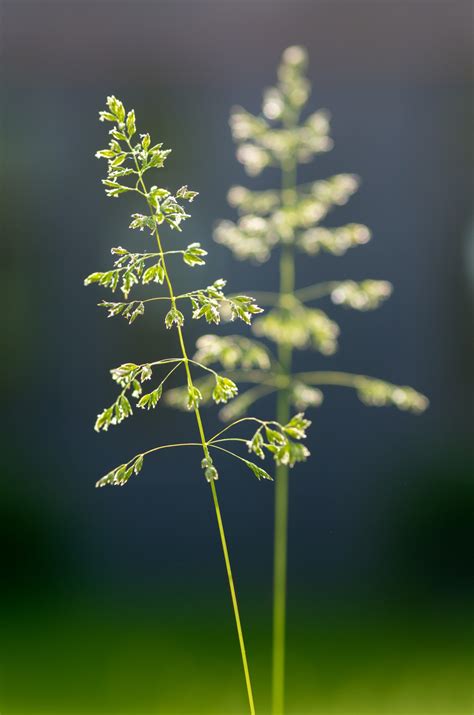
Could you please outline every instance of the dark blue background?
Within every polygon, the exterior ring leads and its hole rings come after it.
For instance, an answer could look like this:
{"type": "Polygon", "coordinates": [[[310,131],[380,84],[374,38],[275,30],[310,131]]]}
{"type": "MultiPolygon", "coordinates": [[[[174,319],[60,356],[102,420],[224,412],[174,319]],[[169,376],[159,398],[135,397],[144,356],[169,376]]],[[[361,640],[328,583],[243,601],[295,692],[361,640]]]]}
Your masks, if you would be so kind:
{"type": "MultiPolygon", "coordinates": [[[[256,113],[263,87],[272,82],[282,48],[296,42],[308,47],[313,88],[310,110],[326,106],[331,112],[335,149],[300,172],[307,181],[344,171],[360,174],[363,186],[348,205],[329,215],[328,226],[358,221],[370,225],[374,240],[342,258],[326,256],[298,262],[297,281],[302,286],[317,280],[383,278],[395,284],[394,297],[378,311],[367,314],[328,308],[342,328],[340,350],[333,359],[306,352],[296,358],[301,369],[333,368],[365,373],[419,389],[431,399],[430,411],[418,418],[389,409],[365,409],[350,391],[326,388],[324,406],[312,413],[311,460],[291,473],[290,587],[306,594],[355,594],[382,589],[394,595],[432,581],[463,595],[466,547],[458,519],[470,491],[473,402],[472,259],[472,131],[468,2],[231,2],[85,3],[3,2],[2,258],[4,365],[2,376],[4,407],[2,486],[10,588],[20,589],[31,568],[33,592],[41,581],[70,589],[108,593],[119,585],[121,595],[174,587],[187,575],[221,585],[221,564],[210,497],[193,451],[169,452],[149,459],[142,474],[123,489],[93,490],[95,479],[129,456],[154,444],[191,438],[195,431],[194,417],[164,409],[142,414],[103,435],[93,433],[94,417],[115,395],[107,370],[125,361],[156,359],[175,353],[175,335],[164,330],[160,310],[154,309],[130,328],[120,319],[108,321],[95,304],[103,294],[82,285],[84,275],[109,266],[111,245],[137,246],[137,237],[126,229],[134,204],[106,199],[99,181],[106,167],[93,156],[106,142],[106,128],[96,120],[107,94],[114,93],[137,112],[139,126],[174,150],[157,182],[173,188],[185,183],[200,191],[183,239],[201,242],[211,252],[207,266],[192,273],[179,266],[174,277],[177,286],[206,284],[217,277],[229,277],[231,289],[275,289],[276,260],[259,269],[234,262],[227,250],[211,242],[215,220],[233,215],[224,198],[233,182],[273,187],[279,179],[271,170],[255,181],[248,180],[236,161],[227,122],[230,106],[238,103],[256,113]],[[412,550],[419,529],[425,534],[419,556],[412,550]],[[443,557],[439,543],[451,545],[443,557]]],[[[273,485],[257,482],[224,457],[218,486],[241,589],[266,600],[270,594],[273,485]]],[[[186,322],[188,346],[207,327],[186,322]]],[[[258,406],[260,416],[273,414],[271,400],[258,406]]],[[[209,426],[218,424],[214,410],[206,414],[209,426]]],[[[169,245],[182,237],[167,233],[169,245]]]]}

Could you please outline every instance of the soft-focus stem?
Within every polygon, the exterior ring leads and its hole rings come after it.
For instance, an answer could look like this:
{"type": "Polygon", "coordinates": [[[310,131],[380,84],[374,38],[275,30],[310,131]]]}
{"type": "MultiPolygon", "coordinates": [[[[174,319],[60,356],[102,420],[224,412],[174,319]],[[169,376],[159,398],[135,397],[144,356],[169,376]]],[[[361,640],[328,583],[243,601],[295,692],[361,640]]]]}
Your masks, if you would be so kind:
{"type": "MultiPolygon", "coordinates": [[[[274,571],[273,594],[273,647],[272,670],[272,715],[283,715],[285,694],[285,643],[286,621],[287,557],[289,469],[287,465],[278,465],[276,471],[274,527],[274,571]]],[[[292,244],[283,244],[280,261],[280,292],[281,300],[294,293],[295,281],[295,264],[292,244]]],[[[291,204],[295,200],[296,172],[296,163],[292,161],[282,165],[282,186],[284,203],[291,204]]],[[[288,387],[278,391],[276,420],[281,424],[286,424],[290,417],[290,395],[288,387]]],[[[284,377],[290,376],[292,365],[292,347],[288,344],[278,344],[278,358],[284,377]]]]}

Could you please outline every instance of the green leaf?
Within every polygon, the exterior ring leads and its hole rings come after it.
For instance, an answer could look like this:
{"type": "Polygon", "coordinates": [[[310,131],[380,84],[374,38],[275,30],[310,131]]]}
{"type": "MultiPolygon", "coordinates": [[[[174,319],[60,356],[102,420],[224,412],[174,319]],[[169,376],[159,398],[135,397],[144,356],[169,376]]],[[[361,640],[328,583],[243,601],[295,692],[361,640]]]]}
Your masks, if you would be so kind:
{"type": "Polygon", "coordinates": [[[143,214],[136,213],[131,215],[132,221],[129,225],[129,228],[134,229],[138,229],[142,232],[147,227],[152,233],[155,228],[155,220],[150,216],[143,215],[143,214]]]}
{"type": "Polygon", "coordinates": [[[165,275],[161,260],[158,263],[147,268],[144,272],[142,278],[142,282],[144,285],[149,283],[153,281],[162,284],[164,281],[165,275]]]}
{"type": "Polygon", "coordinates": [[[100,272],[96,272],[91,274],[84,279],[84,285],[86,286],[91,284],[92,283],[96,283],[101,281],[104,275],[105,274],[100,272]]]}
{"type": "Polygon", "coordinates": [[[115,168],[121,166],[127,158],[126,154],[123,153],[118,155],[110,162],[110,166],[111,168],[115,168]]]}
{"type": "Polygon", "coordinates": [[[140,379],[142,383],[152,378],[152,367],[148,364],[146,364],[142,366],[140,374],[140,379]]]}
{"type": "Polygon", "coordinates": [[[202,394],[198,388],[194,385],[188,385],[187,390],[187,406],[188,410],[195,409],[199,407],[200,402],[202,399],[202,394]]]}
{"type": "Polygon", "coordinates": [[[104,150],[100,150],[96,152],[95,157],[98,158],[106,158],[108,159],[113,158],[116,156],[116,152],[110,149],[106,149],[104,150]]]}
{"type": "Polygon", "coordinates": [[[98,306],[103,307],[108,310],[108,317],[113,317],[123,312],[127,305],[127,303],[121,303],[102,301],[98,306]]]}
{"type": "Polygon", "coordinates": [[[123,103],[113,95],[107,97],[107,102],[106,102],[111,114],[116,118],[119,123],[123,122],[125,118],[125,109],[123,103]]]}
{"type": "Polygon", "coordinates": [[[111,251],[112,255],[118,255],[122,256],[130,254],[128,250],[120,246],[117,247],[115,247],[111,248],[111,251]]]}
{"type": "Polygon", "coordinates": [[[132,396],[135,398],[139,398],[142,393],[142,387],[140,383],[137,379],[133,379],[135,380],[132,380],[132,388],[133,386],[132,396]]]}
{"type": "Polygon", "coordinates": [[[177,308],[173,306],[166,315],[165,320],[165,325],[167,329],[170,329],[175,323],[178,328],[182,326],[184,322],[184,315],[177,308]]]}
{"type": "Polygon", "coordinates": [[[286,440],[285,436],[280,432],[276,430],[272,429],[265,424],[265,431],[267,440],[270,444],[279,445],[285,444],[286,440]]]}
{"type": "Polygon", "coordinates": [[[212,395],[213,400],[217,404],[222,403],[226,403],[238,394],[238,389],[236,384],[231,379],[218,375],[215,376],[216,382],[212,395]]]}
{"type": "Polygon", "coordinates": [[[171,149],[167,150],[163,150],[160,148],[163,144],[159,144],[149,150],[149,158],[145,166],[146,169],[153,168],[162,168],[166,159],[171,152],[171,149]]]}
{"type": "Polygon", "coordinates": [[[136,319],[138,317],[144,314],[145,307],[143,302],[139,301],[134,309],[131,313],[129,319],[129,324],[133,323],[136,319]]]}
{"type": "Polygon", "coordinates": [[[283,428],[284,432],[289,436],[293,438],[298,440],[306,438],[306,429],[311,425],[311,421],[305,418],[304,413],[297,413],[283,428]]]}
{"type": "Polygon", "coordinates": [[[274,453],[274,458],[277,464],[292,467],[298,462],[306,461],[310,453],[306,446],[298,442],[293,442],[289,440],[283,446],[278,447],[271,445],[267,448],[274,453]]]}
{"type": "Polygon", "coordinates": [[[127,298],[133,285],[138,284],[138,278],[136,274],[131,270],[127,270],[122,276],[122,283],[120,288],[125,298],[127,298]]]}
{"type": "Polygon", "coordinates": [[[145,408],[148,410],[155,408],[158,402],[162,395],[162,385],[160,384],[156,389],[149,393],[143,395],[137,404],[137,406],[141,408],[145,408]]]}
{"type": "Polygon", "coordinates": [[[126,141],[127,139],[126,135],[124,133],[119,131],[115,129],[112,129],[110,133],[113,138],[119,141],[126,141]]]}
{"type": "Polygon", "coordinates": [[[132,413],[132,408],[130,403],[127,397],[123,394],[124,395],[121,395],[116,404],[118,404],[120,410],[124,417],[129,417],[132,413]]]}
{"type": "Polygon", "coordinates": [[[244,460],[246,464],[257,478],[258,480],[263,479],[273,481],[273,478],[263,469],[259,466],[254,463],[247,460],[244,460]]]}
{"type": "Polygon", "coordinates": [[[192,267],[197,266],[205,265],[205,262],[202,257],[207,255],[207,251],[201,248],[201,243],[193,243],[188,245],[183,254],[183,259],[186,264],[192,267]]]}
{"type": "Polygon", "coordinates": [[[96,482],[96,487],[100,488],[108,485],[121,486],[125,485],[133,474],[137,475],[141,470],[143,465],[144,455],[140,454],[129,463],[123,464],[112,470],[107,474],[96,482]]]}
{"type": "Polygon", "coordinates": [[[217,480],[219,476],[217,470],[213,464],[213,461],[210,455],[202,459],[201,463],[201,467],[204,471],[205,478],[209,482],[217,480]]]}
{"type": "Polygon", "coordinates": [[[179,188],[176,194],[176,198],[181,198],[190,202],[192,202],[197,195],[198,197],[198,192],[188,190],[188,188],[186,185],[179,188]]]}
{"type": "Polygon", "coordinates": [[[227,298],[231,313],[231,320],[238,318],[244,321],[245,323],[250,324],[253,315],[263,312],[263,310],[257,305],[252,297],[244,296],[235,296],[231,298],[227,298]]]}
{"type": "Polygon", "coordinates": [[[125,363],[115,368],[113,368],[110,372],[113,380],[119,384],[119,385],[124,386],[131,382],[141,367],[133,363],[125,363]]]}
{"type": "Polygon", "coordinates": [[[104,111],[100,111],[99,113],[99,117],[100,121],[107,121],[114,122],[116,121],[116,117],[112,114],[108,112],[104,111]]]}
{"type": "MultiPolygon", "coordinates": [[[[166,404],[174,408],[184,411],[188,411],[188,390],[187,385],[167,389],[165,397],[166,404]]],[[[202,398],[199,404],[209,404],[213,401],[211,397],[215,382],[213,376],[209,375],[205,375],[207,376],[196,379],[194,383],[199,388],[202,398]]]]}
{"type": "Polygon", "coordinates": [[[247,443],[247,448],[248,446],[249,451],[254,453],[262,459],[264,459],[265,455],[263,449],[264,440],[261,431],[260,427],[253,436],[247,443]]]}
{"type": "Polygon", "coordinates": [[[138,474],[141,470],[143,465],[144,457],[141,453],[137,458],[133,466],[135,474],[138,474]]]}
{"type": "Polygon", "coordinates": [[[126,127],[128,134],[129,140],[136,132],[136,128],[135,113],[133,109],[128,112],[126,120],[126,127]]]}
{"type": "Polygon", "coordinates": [[[99,432],[102,430],[107,431],[109,427],[112,422],[113,416],[113,407],[108,407],[103,412],[98,415],[94,427],[95,431],[99,432]]]}

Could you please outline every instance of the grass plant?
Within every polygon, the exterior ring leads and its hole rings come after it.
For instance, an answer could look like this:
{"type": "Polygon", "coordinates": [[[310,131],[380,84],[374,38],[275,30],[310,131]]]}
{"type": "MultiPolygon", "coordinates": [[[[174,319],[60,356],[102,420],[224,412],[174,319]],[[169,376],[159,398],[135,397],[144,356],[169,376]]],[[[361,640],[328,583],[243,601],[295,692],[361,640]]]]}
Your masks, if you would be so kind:
{"type": "Polygon", "coordinates": [[[210,399],[217,404],[226,403],[237,395],[238,389],[234,380],[219,373],[199,359],[189,359],[184,336],[185,309],[190,307],[192,318],[218,324],[223,310],[233,319],[239,319],[249,325],[253,316],[262,312],[253,298],[243,295],[228,296],[224,292],[226,281],[218,279],[209,286],[178,294],[174,290],[170,266],[173,260],[180,259],[191,268],[203,266],[208,252],[197,242],[181,247],[172,241],[169,248],[162,239],[161,230],[167,226],[180,235],[184,221],[190,217],[186,207],[198,194],[184,185],[174,193],[167,189],[146,183],[149,172],[162,168],[170,152],[162,143],[153,144],[149,133],[137,135],[135,110],[126,111],[122,102],[114,96],[109,96],[106,111],[100,112],[100,120],[112,124],[109,146],[95,155],[108,161],[107,178],[103,180],[106,194],[111,197],[132,193],[140,199],[146,212],[133,214],[130,229],[147,232],[153,243],[153,251],[138,252],[119,246],[112,248],[113,266],[109,270],[91,273],[85,280],[86,285],[95,284],[113,291],[120,290],[124,299],[118,302],[102,301],[99,305],[107,311],[109,317],[121,316],[131,324],[155,303],[166,306],[164,321],[166,329],[175,329],[177,338],[177,356],[158,358],[143,364],[128,362],[111,370],[111,376],[118,388],[117,400],[98,414],[95,426],[96,431],[107,431],[111,426],[120,424],[132,415],[134,406],[150,411],[157,406],[171,376],[182,368],[186,379],[186,408],[194,412],[198,437],[185,442],[157,445],[143,451],[112,469],[96,483],[98,487],[113,485],[123,486],[142,470],[145,458],[162,450],[181,448],[193,448],[201,451],[201,468],[211,492],[226,569],[245,679],[250,713],[255,713],[253,692],[236,592],[216,486],[219,475],[214,459],[216,455],[230,456],[238,460],[259,479],[270,480],[270,475],[261,467],[233,450],[248,444],[262,457],[266,451],[279,464],[284,464],[291,453],[303,448],[301,442],[310,423],[300,412],[283,424],[245,416],[208,438],[200,410],[202,395],[192,371],[198,370],[213,378],[210,399]],[[129,299],[130,293],[140,286],[160,285],[162,294],[150,297],[129,299]],[[242,422],[255,429],[248,439],[232,436],[231,428],[242,422]],[[153,380],[152,389],[146,390],[145,383],[153,380]]]}
{"type": "MultiPolygon", "coordinates": [[[[198,340],[195,359],[205,365],[218,364],[228,377],[248,384],[247,389],[231,399],[221,410],[223,420],[234,420],[243,416],[257,400],[272,394],[276,396],[276,422],[286,424],[293,408],[300,410],[318,407],[323,401],[322,387],[352,387],[361,401],[368,406],[390,405],[418,414],[428,407],[428,398],[411,388],[364,375],[321,369],[299,372],[294,367],[294,351],[311,350],[326,356],[332,356],[338,348],[339,326],[318,304],[324,300],[342,308],[369,311],[379,307],[391,294],[393,286],[386,280],[331,280],[307,286],[298,285],[296,273],[298,254],[307,260],[324,252],[340,258],[350,249],[366,244],[372,238],[368,226],[355,223],[329,228],[320,225],[332,209],[345,204],[358,188],[360,179],[352,174],[342,174],[304,184],[298,183],[298,167],[332,148],[329,113],[321,110],[302,116],[310,96],[310,83],[306,75],[307,54],[304,48],[292,45],[283,52],[276,85],[265,90],[261,113],[257,117],[239,106],[232,111],[230,121],[233,138],[237,145],[237,157],[250,177],[255,177],[267,168],[275,168],[280,174],[279,187],[256,191],[243,186],[233,186],[228,193],[228,202],[240,214],[237,221],[221,220],[215,231],[215,240],[230,249],[237,260],[247,260],[260,265],[276,254],[278,262],[278,289],[274,292],[248,291],[260,304],[269,306],[269,310],[253,322],[252,329],[256,338],[276,344],[273,352],[266,343],[234,335],[205,335],[198,340]]],[[[273,665],[272,672],[273,715],[283,715],[285,694],[285,642],[289,468],[307,457],[307,447],[297,442],[290,454],[276,465],[274,541],[273,665]]],[[[183,406],[186,392],[178,388],[169,393],[168,400],[176,406],[183,406]]],[[[204,376],[199,385],[206,401],[212,400],[212,380],[204,376]]],[[[259,454],[257,443],[252,450],[259,454]]]]}

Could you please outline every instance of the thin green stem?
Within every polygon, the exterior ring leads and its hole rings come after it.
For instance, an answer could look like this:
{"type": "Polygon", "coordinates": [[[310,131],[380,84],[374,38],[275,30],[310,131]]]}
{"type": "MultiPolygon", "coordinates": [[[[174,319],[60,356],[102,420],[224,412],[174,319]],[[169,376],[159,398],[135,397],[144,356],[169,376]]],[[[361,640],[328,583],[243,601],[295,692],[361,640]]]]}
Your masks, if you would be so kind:
{"type": "MultiPolygon", "coordinates": [[[[237,454],[225,448],[219,446],[215,444],[211,444],[211,448],[224,452],[233,457],[245,463],[248,461],[244,459],[244,458],[237,454]]],[[[241,440],[244,441],[246,440],[241,440]]]]}
{"type": "MultiPolygon", "coordinates": [[[[255,708],[248,664],[237,598],[226,539],[214,480],[210,480],[210,484],[220,537],[228,579],[237,631],[249,703],[250,715],[255,715],[255,708]]],[[[172,307],[176,305],[176,299],[168,272],[164,252],[156,223],[155,222],[154,233],[161,258],[162,265],[172,307]]],[[[177,330],[189,387],[193,388],[193,383],[189,365],[189,359],[184,340],[182,328],[178,325],[177,330]]],[[[204,430],[199,407],[195,406],[194,410],[203,451],[206,458],[210,458],[209,450],[204,430]]],[[[139,172],[139,181],[147,197],[148,193],[137,161],[134,155],[136,167],[139,172]]],[[[132,150],[130,142],[128,142],[130,150],[132,150]]],[[[150,206],[151,216],[153,213],[150,206]]]]}
{"type": "Polygon", "coordinates": [[[151,298],[141,300],[140,302],[145,303],[157,301],[161,300],[170,301],[170,297],[168,296],[159,296],[151,298]]]}
{"type": "Polygon", "coordinates": [[[212,374],[214,377],[218,377],[218,373],[213,369],[199,362],[192,359],[188,359],[189,363],[199,367],[203,370],[208,372],[212,374]]]}
{"type": "Polygon", "coordinates": [[[185,447],[202,447],[201,442],[184,442],[182,443],[176,443],[164,445],[159,446],[146,451],[135,455],[125,463],[126,466],[130,464],[136,460],[140,456],[144,457],[155,452],[166,449],[185,447]]]}
{"type": "Polygon", "coordinates": [[[218,525],[222,546],[226,568],[231,596],[235,617],[245,677],[251,715],[255,715],[255,710],[250,677],[242,628],[239,614],[239,610],[233,577],[224,529],[214,480],[211,480],[210,484],[218,525]]]}
{"type": "Polygon", "coordinates": [[[262,370],[241,370],[225,369],[225,376],[236,381],[246,383],[255,383],[259,385],[263,384],[270,385],[276,385],[277,382],[273,376],[262,370]]]}
{"type": "Polygon", "coordinates": [[[151,366],[155,366],[159,365],[177,363],[182,363],[184,362],[183,358],[167,358],[149,363],[144,363],[151,366]]]}
{"type": "MultiPolygon", "coordinates": [[[[274,526],[274,565],[273,588],[273,642],[272,665],[272,715],[283,715],[285,698],[285,649],[286,615],[287,565],[288,499],[288,481],[289,471],[287,465],[277,465],[276,472],[274,526]]],[[[283,243],[280,260],[280,296],[293,295],[295,286],[295,263],[293,245],[283,243]]],[[[282,165],[282,184],[284,204],[291,205],[295,200],[296,172],[296,162],[292,160],[282,165]]],[[[279,390],[277,398],[277,421],[281,424],[287,423],[290,417],[290,392],[287,386],[279,390]]],[[[283,374],[289,381],[292,365],[292,346],[287,344],[278,344],[278,359],[283,374]]]]}
{"type": "MultiPolygon", "coordinates": [[[[157,447],[151,449],[142,453],[141,452],[142,456],[146,456],[150,454],[160,450],[180,447],[202,447],[201,442],[188,442],[184,443],[177,443],[165,445],[161,445],[157,447]]],[[[139,455],[135,455],[127,464],[133,461],[139,455]]]]}
{"type": "Polygon", "coordinates": [[[255,422],[262,426],[269,425],[278,425],[278,422],[274,421],[265,421],[255,417],[243,417],[231,423],[226,426],[207,441],[209,445],[213,442],[224,433],[235,426],[244,422],[255,422]]]}
{"type": "Polygon", "coordinates": [[[166,375],[161,381],[159,384],[159,387],[162,387],[169,378],[180,366],[183,360],[179,360],[174,366],[166,375]]]}

